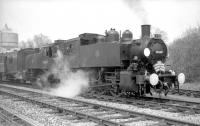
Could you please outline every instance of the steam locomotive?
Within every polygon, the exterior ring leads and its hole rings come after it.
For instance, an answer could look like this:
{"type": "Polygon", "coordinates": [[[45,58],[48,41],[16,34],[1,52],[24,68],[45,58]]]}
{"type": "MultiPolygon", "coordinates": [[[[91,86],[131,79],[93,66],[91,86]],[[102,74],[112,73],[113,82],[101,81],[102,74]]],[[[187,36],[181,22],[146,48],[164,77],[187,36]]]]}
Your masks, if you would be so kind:
{"type": "MultiPolygon", "coordinates": [[[[168,50],[166,45],[159,34],[157,34],[153,37],[150,36],[150,25],[142,25],[141,30],[142,34],[140,39],[133,40],[133,35],[131,31],[127,30],[120,35],[114,28],[109,31],[106,31],[105,35],[90,33],[81,34],[76,38],[65,40],[56,40],[55,43],[39,48],[29,48],[11,52],[9,53],[4,53],[0,54],[0,78],[4,80],[15,80],[35,82],[42,75],[50,70],[52,65],[55,63],[54,59],[58,50],[62,52],[64,56],[68,60],[70,67],[73,71],[82,70],[89,71],[91,87],[102,89],[101,91],[109,92],[114,95],[121,95],[121,94],[142,96],[147,94],[151,94],[154,92],[167,94],[170,89],[179,88],[179,85],[184,83],[185,77],[183,73],[177,75],[174,71],[166,69],[165,64],[166,60],[168,57],[168,50]]],[[[56,78],[52,75],[48,76],[49,83],[55,83],[56,78]]]]}

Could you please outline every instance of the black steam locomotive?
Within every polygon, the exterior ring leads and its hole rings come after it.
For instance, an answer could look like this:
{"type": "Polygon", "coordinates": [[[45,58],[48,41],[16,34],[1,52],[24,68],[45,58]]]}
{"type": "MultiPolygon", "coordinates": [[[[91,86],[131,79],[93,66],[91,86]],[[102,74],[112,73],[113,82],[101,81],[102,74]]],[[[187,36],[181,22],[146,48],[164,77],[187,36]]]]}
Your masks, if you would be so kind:
{"type": "MultiPolygon", "coordinates": [[[[79,35],[79,37],[68,40],[56,40],[55,43],[48,45],[39,49],[25,49],[11,53],[1,54],[0,74],[2,79],[15,79],[18,77],[22,81],[36,81],[43,74],[50,70],[56,56],[57,50],[60,50],[68,60],[71,68],[75,71],[80,69],[83,70],[90,71],[90,79],[91,87],[102,89],[101,91],[108,92],[114,95],[121,95],[121,94],[142,96],[146,94],[151,94],[154,92],[167,94],[170,89],[175,88],[179,88],[179,84],[183,84],[185,80],[184,74],[176,75],[174,71],[165,69],[165,63],[168,53],[167,46],[161,38],[161,35],[157,34],[153,37],[150,37],[150,25],[142,25],[142,35],[140,39],[134,40],[132,39],[133,35],[129,30],[124,31],[121,36],[114,28],[109,31],[106,31],[105,35],[102,35],[90,33],[86,33],[79,35]]],[[[50,80],[55,77],[49,76],[50,80]]]]}

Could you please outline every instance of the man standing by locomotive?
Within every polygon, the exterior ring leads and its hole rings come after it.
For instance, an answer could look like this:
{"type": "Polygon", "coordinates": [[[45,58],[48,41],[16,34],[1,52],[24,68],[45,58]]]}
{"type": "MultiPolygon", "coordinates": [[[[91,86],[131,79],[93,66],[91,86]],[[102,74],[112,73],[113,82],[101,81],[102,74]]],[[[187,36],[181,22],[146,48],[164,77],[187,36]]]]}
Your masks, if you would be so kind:
{"type": "Polygon", "coordinates": [[[134,57],[129,66],[127,69],[129,71],[137,72],[138,70],[139,63],[138,65],[139,61],[137,56],[134,56],[134,57]]]}

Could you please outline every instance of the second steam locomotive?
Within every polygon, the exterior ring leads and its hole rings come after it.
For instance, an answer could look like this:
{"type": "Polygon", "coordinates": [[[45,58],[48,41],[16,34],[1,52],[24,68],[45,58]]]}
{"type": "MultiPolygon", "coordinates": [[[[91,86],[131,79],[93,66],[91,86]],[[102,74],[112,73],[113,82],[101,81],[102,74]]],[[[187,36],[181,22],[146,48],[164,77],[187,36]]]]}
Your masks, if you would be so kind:
{"type": "MultiPolygon", "coordinates": [[[[7,53],[1,53],[0,70],[1,79],[10,80],[17,79],[23,81],[29,81],[34,82],[43,74],[50,70],[57,52],[59,50],[63,53],[64,57],[68,59],[71,69],[75,71],[81,69],[81,70],[90,71],[90,77],[91,87],[99,88],[114,95],[118,95],[122,94],[142,96],[146,94],[151,94],[154,92],[167,94],[170,89],[175,88],[179,88],[179,85],[184,83],[185,77],[183,73],[177,75],[174,71],[166,69],[165,64],[168,54],[168,50],[165,42],[161,39],[161,35],[157,34],[153,37],[150,36],[150,25],[142,25],[141,30],[142,34],[140,39],[133,40],[133,34],[128,30],[124,31],[121,36],[114,28],[104,34],[106,35],[102,35],[90,33],[86,33],[79,35],[79,37],[67,40],[57,40],[53,43],[39,49],[29,48],[7,53]]],[[[48,77],[49,80],[53,79],[54,75],[48,77]]],[[[49,81],[48,83],[53,83],[56,81],[49,81]]]]}

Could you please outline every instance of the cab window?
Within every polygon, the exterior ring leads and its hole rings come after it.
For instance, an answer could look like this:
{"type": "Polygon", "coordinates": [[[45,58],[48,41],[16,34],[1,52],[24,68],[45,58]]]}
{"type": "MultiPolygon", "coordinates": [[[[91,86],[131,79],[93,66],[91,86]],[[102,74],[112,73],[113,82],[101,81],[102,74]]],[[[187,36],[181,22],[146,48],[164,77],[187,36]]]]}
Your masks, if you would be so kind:
{"type": "Polygon", "coordinates": [[[50,46],[48,49],[48,56],[51,57],[52,57],[52,48],[50,46]]]}
{"type": "Polygon", "coordinates": [[[52,47],[46,47],[42,49],[42,53],[46,56],[51,57],[53,56],[53,52],[52,47]]]}

